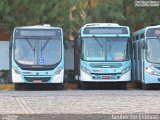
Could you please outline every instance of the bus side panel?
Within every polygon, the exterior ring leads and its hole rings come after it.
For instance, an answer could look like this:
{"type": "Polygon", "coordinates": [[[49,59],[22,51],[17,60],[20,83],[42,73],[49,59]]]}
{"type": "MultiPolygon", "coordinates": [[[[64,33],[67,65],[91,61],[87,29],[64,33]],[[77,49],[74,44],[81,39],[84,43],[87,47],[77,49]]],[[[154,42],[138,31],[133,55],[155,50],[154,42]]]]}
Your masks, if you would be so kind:
{"type": "Polygon", "coordinates": [[[75,40],[74,47],[74,62],[75,60],[74,65],[75,75],[75,79],[78,80],[80,73],[79,69],[80,67],[80,52],[77,44],[77,40],[75,40]]]}

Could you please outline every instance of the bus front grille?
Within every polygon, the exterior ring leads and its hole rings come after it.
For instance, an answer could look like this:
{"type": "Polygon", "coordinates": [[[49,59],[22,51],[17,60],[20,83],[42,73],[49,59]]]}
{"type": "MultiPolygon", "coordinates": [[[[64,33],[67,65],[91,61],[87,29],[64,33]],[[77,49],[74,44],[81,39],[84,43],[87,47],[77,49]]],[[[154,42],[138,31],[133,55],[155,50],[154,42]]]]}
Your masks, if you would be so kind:
{"type": "Polygon", "coordinates": [[[24,77],[25,80],[29,82],[39,81],[43,82],[47,82],[52,78],[50,77],[24,77]]]}

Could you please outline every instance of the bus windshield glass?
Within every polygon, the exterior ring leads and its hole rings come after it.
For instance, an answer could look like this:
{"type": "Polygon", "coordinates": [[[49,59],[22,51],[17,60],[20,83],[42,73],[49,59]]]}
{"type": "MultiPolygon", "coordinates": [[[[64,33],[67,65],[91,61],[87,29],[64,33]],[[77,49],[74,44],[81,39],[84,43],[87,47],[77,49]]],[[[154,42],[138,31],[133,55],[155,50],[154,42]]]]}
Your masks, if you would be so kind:
{"type": "Polygon", "coordinates": [[[147,39],[147,47],[148,45],[147,50],[148,48],[147,52],[146,56],[147,54],[147,59],[149,62],[156,63],[160,63],[160,52],[157,50],[160,50],[160,39],[158,38],[151,38],[147,39]]]}
{"type": "Polygon", "coordinates": [[[81,57],[83,60],[90,61],[122,61],[129,60],[130,58],[129,42],[129,38],[125,37],[91,37],[87,38],[82,38],[82,48],[81,57]]]}
{"type": "Polygon", "coordinates": [[[58,38],[40,38],[42,37],[36,38],[27,38],[23,37],[25,38],[15,38],[14,48],[15,46],[14,53],[15,61],[20,64],[25,65],[53,65],[57,63],[61,60],[61,40],[58,38]]]}

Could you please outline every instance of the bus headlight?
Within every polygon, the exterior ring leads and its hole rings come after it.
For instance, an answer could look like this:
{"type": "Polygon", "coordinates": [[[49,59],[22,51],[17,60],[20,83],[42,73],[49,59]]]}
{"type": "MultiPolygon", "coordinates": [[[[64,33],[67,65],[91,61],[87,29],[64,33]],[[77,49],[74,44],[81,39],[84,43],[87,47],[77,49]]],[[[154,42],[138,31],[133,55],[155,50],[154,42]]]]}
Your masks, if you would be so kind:
{"type": "Polygon", "coordinates": [[[89,70],[83,67],[81,67],[81,70],[89,75],[91,74],[89,70]]]}
{"type": "Polygon", "coordinates": [[[148,67],[146,67],[146,70],[149,74],[154,75],[158,75],[157,72],[155,72],[152,68],[148,67]]]}
{"type": "Polygon", "coordinates": [[[55,75],[59,75],[61,73],[62,69],[62,67],[58,68],[58,69],[55,73],[55,75]]]}
{"type": "Polygon", "coordinates": [[[122,74],[123,74],[127,73],[130,69],[130,66],[122,70],[122,74]]]}

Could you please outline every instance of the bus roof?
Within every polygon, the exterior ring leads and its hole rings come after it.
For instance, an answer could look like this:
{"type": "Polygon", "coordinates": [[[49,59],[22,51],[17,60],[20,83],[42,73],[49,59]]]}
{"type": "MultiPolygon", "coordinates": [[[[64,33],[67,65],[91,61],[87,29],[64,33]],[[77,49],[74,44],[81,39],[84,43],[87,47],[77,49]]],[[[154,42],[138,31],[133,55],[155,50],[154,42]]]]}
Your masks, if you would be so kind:
{"type": "Polygon", "coordinates": [[[91,26],[92,28],[92,26],[95,27],[103,27],[107,26],[105,27],[114,26],[121,26],[119,24],[115,23],[87,23],[89,24],[85,24],[83,27],[91,26]]]}
{"type": "Polygon", "coordinates": [[[144,28],[138,30],[134,32],[134,36],[142,34],[145,34],[147,30],[147,29],[152,28],[160,28],[160,25],[155,25],[157,26],[148,26],[144,28]]]}
{"type": "MultiPolygon", "coordinates": [[[[98,28],[103,28],[104,31],[105,27],[107,29],[108,28],[107,32],[108,30],[108,32],[113,30],[110,28],[113,28],[115,32],[116,31],[115,33],[106,33],[104,32],[105,33],[101,32],[103,33],[99,32],[98,31],[97,29],[97,32],[98,33],[90,33],[88,35],[90,34],[90,35],[93,34],[91,35],[95,34],[103,36],[105,35],[106,37],[106,34],[110,35],[108,34],[112,35],[110,34],[116,34],[114,35],[118,34],[122,34],[123,36],[123,34],[128,36],[129,35],[130,35],[129,27],[127,26],[122,26],[116,23],[87,23],[89,24],[85,24],[85,25],[81,27],[80,31],[79,31],[81,35],[84,35],[84,34],[85,33],[83,33],[86,28],[93,29],[93,28],[97,28],[98,30],[98,28]],[[127,28],[128,33],[127,34],[125,33],[118,32],[119,31],[115,29],[119,28],[121,27],[123,28],[127,28]]],[[[88,34],[85,34],[86,36],[88,34]]]]}
{"type": "Polygon", "coordinates": [[[13,33],[14,36],[21,37],[27,37],[25,36],[30,37],[45,37],[43,36],[47,37],[49,37],[53,36],[51,37],[63,36],[63,32],[62,28],[58,27],[52,27],[49,25],[36,25],[34,26],[29,26],[15,27],[13,33]]]}
{"type": "Polygon", "coordinates": [[[52,27],[48,24],[43,24],[45,25],[41,25],[27,26],[15,27],[15,29],[63,29],[59,27],[52,27]]]}
{"type": "Polygon", "coordinates": [[[81,28],[86,27],[128,27],[126,26],[122,26],[116,23],[90,23],[86,24],[81,28]]]}

